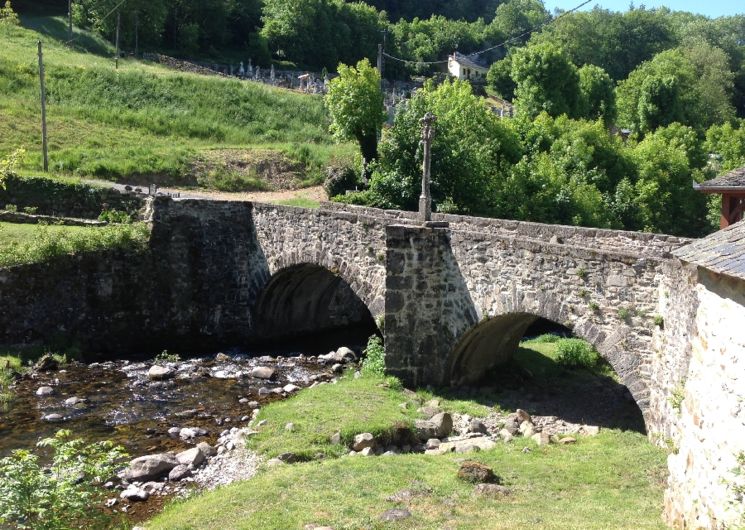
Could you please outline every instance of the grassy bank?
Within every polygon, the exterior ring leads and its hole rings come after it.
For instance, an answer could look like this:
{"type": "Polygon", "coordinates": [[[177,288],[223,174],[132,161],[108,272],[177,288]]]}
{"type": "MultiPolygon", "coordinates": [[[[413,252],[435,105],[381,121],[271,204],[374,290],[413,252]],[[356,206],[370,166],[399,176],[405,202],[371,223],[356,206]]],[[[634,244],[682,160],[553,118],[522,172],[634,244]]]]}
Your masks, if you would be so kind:
{"type": "MultiPolygon", "coordinates": [[[[414,395],[379,377],[367,376],[356,380],[348,376],[335,385],[326,385],[303,391],[291,399],[269,405],[262,410],[258,420],[266,420],[248,445],[267,459],[289,451],[314,461],[265,468],[253,479],[173,504],[145,526],[149,529],[300,529],[309,524],[329,526],[337,530],[362,528],[461,529],[537,528],[542,529],[619,529],[664,528],[660,517],[666,470],[664,452],[650,445],[642,433],[605,428],[596,437],[577,437],[577,444],[537,446],[533,441],[520,438],[510,443],[498,443],[495,449],[478,453],[431,456],[420,454],[373,457],[342,457],[354,435],[360,432],[387,433],[392,427],[408,425],[416,416],[417,402],[437,397],[445,410],[484,416],[500,402],[498,392],[466,396],[462,394],[422,391],[414,395]],[[459,464],[468,457],[492,467],[512,493],[498,500],[476,496],[473,486],[456,479],[459,464]],[[413,516],[396,523],[383,523],[379,517],[385,510],[405,506],[413,516]],[[413,493],[407,500],[396,502],[390,497],[404,489],[413,493]],[[333,446],[329,437],[339,431],[344,444],[333,446]],[[294,423],[292,432],[285,429],[286,423],[294,423]]],[[[516,356],[517,370],[533,370],[538,385],[561,378],[570,385],[587,378],[605,377],[603,368],[566,371],[555,364],[555,344],[527,342],[516,356]]]]}
{"type": "MultiPolygon", "coordinates": [[[[177,72],[131,59],[122,60],[118,70],[114,70],[110,47],[104,42],[81,31],[77,49],[70,49],[54,37],[55,19],[25,19],[25,23],[36,28],[0,27],[0,154],[23,146],[30,152],[23,166],[30,171],[41,168],[36,41],[41,38],[45,45],[45,60],[47,79],[50,164],[53,171],[123,181],[199,185],[193,170],[203,152],[227,148],[248,151],[268,149],[282,153],[306,169],[298,180],[318,182],[320,168],[334,158],[350,156],[350,146],[334,146],[327,131],[328,120],[320,97],[305,95],[256,83],[177,72]]],[[[218,164],[214,171],[228,171],[218,164]]]]}
{"type": "Polygon", "coordinates": [[[48,225],[18,224],[1,222],[0,227],[0,267],[6,267],[46,261],[64,255],[72,255],[80,253],[114,249],[131,250],[140,250],[146,247],[149,235],[146,225],[140,223],[128,225],[112,225],[101,227],[87,227],[48,225]]]}

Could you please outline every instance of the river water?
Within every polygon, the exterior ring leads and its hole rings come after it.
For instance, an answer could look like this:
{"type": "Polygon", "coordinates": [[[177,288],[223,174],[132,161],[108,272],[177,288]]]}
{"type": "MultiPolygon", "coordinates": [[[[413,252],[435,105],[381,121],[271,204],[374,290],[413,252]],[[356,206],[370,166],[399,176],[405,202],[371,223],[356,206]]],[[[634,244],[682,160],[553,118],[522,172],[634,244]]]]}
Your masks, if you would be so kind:
{"type": "Polygon", "coordinates": [[[90,441],[111,440],[124,446],[133,457],[163,451],[179,451],[190,447],[195,440],[190,440],[188,444],[177,435],[169,434],[169,428],[198,428],[208,432],[197,440],[214,443],[222,430],[235,426],[244,426],[254,407],[284,397],[281,388],[290,383],[302,388],[333,377],[330,366],[316,357],[300,354],[281,356],[254,356],[251,352],[229,351],[218,356],[210,355],[167,364],[175,373],[174,377],[164,381],[151,381],[147,374],[154,361],[116,361],[88,364],[74,362],[63,366],[60,370],[33,373],[18,380],[14,390],[15,397],[0,411],[0,455],[5,456],[13,449],[34,447],[40,439],[51,436],[60,428],[71,429],[74,435],[90,441]],[[260,366],[275,369],[275,375],[270,381],[250,376],[252,368],[260,366]],[[46,386],[52,387],[52,393],[45,396],[36,395],[39,389],[46,386]],[[74,404],[72,397],[83,401],[74,404]]]}

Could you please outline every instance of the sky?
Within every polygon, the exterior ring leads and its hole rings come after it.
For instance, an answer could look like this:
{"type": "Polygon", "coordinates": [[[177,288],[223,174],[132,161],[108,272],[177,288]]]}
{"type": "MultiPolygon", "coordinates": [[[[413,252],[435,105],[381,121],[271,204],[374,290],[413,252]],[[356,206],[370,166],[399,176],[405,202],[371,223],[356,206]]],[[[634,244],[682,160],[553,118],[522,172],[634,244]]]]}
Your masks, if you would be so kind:
{"type": "MultiPolygon", "coordinates": [[[[702,14],[709,17],[728,16],[738,14],[745,14],[745,0],[647,0],[643,1],[637,0],[633,4],[638,7],[642,5],[651,8],[664,6],[676,11],[687,11],[702,14]]],[[[596,5],[614,11],[628,11],[630,0],[595,0],[583,8],[584,10],[591,9],[596,5]]],[[[545,0],[546,7],[550,11],[557,7],[563,10],[573,9],[584,0],[545,0]]]]}

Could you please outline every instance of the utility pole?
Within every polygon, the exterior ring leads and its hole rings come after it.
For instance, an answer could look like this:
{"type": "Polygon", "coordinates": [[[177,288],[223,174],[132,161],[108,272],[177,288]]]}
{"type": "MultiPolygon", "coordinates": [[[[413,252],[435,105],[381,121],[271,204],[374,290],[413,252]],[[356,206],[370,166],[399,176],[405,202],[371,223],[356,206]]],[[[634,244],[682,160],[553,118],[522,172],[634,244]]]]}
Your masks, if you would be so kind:
{"type": "Polygon", "coordinates": [[[139,53],[139,13],[137,10],[135,13],[135,57],[138,57],[139,53]]]}
{"type": "Polygon", "coordinates": [[[38,52],[39,70],[40,82],[41,102],[42,124],[42,138],[43,160],[43,168],[44,172],[48,172],[48,150],[47,133],[46,110],[45,72],[44,69],[42,43],[40,39],[38,42],[38,52]]]}
{"type": "Polygon", "coordinates": [[[68,0],[68,39],[69,43],[71,43],[73,39],[73,35],[72,14],[72,0],[68,0]]]}
{"type": "Polygon", "coordinates": [[[118,69],[118,65],[120,53],[119,43],[120,27],[121,16],[119,11],[117,11],[117,15],[116,36],[116,51],[115,64],[115,68],[118,69]]]}
{"type": "Polygon", "coordinates": [[[430,174],[431,166],[431,147],[434,136],[434,125],[437,119],[435,115],[428,111],[420,122],[423,126],[422,133],[422,140],[424,148],[423,173],[422,182],[422,192],[419,201],[419,213],[420,219],[423,223],[427,223],[431,222],[432,206],[430,187],[431,178],[430,174]]]}

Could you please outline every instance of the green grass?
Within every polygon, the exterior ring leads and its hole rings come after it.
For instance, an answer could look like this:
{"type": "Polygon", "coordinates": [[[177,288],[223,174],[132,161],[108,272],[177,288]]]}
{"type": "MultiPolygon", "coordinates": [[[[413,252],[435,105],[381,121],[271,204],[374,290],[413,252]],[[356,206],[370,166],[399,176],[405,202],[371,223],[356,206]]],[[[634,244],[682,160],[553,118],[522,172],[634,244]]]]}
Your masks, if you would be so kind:
{"type": "Polygon", "coordinates": [[[306,166],[307,175],[299,180],[301,185],[317,183],[321,167],[336,157],[348,157],[353,151],[349,145],[335,146],[327,130],[328,120],[321,96],[304,95],[256,83],[177,72],[131,59],[121,60],[119,70],[114,70],[110,45],[87,32],[79,32],[75,50],[64,46],[65,35],[59,18],[24,18],[24,23],[34,29],[0,26],[0,156],[22,146],[30,152],[23,169],[37,171],[41,168],[36,41],[40,38],[44,41],[48,99],[48,122],[51,170],[60,173],[102,178],[124,182],[196,185],[191,166],[201,152],[215,148],[258,149],[278,150],[306,166]]]}
{"type": "Polygon", "coordinates": [[[150,232],[144,224],[120,225],[112,225],[101,227],[73,227],[54,225],[38,225],[7,223],[2,222],[0,226],[0,267],[5,267],[46,261],[61,256],[112,249],[141,250],[146,247],[150,232]]]}
{"type": "Polygon", "coordinates": [[[411,426],[416,415],[412,406],[403,409],[398,405],[408,401],[401,391],[386,386],[385,380],[378,377],[363,377],[356,380],[347,374],[340,383],[321,385],[304,391],[298,395],[287,400],[271,404],[261,410],[257,421],[267,420],[267,424],[257,429],[259,433],[250,439],[250,448],[271,458],[287,452],[295,453],[300,459],[313,459],[319,454],[327,456],[340,456],[349,450],[343,445],[332,445],[329,439],[336,431],[340,432],[343,443],[349,443],[357,433],[370,432],[376,435],[383,435],[398,425],[411,426]],[[295,431],[289,433],[285,428],[287,423],[293,423],[295,431]]]}
{"type": "Polygon", "coordinates": [[[283,200],[277,201],[277,204],[288,206],[307,208],[312,209],[316,209],[320,208],[320,202],[315,200],[303,197],[294,197],[294,198],[283,200]]]}

